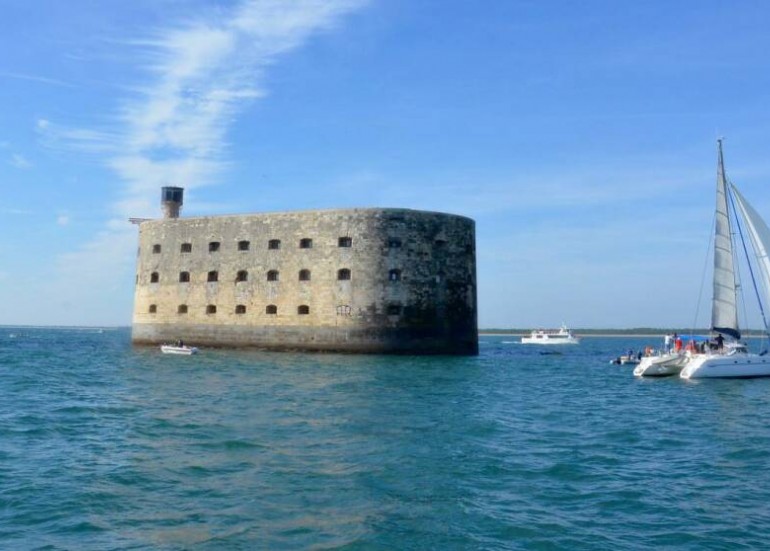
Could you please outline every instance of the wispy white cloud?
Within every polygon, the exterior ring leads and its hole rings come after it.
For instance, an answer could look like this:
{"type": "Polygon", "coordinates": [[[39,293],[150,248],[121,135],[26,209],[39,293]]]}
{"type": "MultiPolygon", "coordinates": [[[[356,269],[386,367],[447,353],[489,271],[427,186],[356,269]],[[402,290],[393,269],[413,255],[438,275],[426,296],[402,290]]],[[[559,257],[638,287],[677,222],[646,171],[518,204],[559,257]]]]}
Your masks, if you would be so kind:
{"type": "Polygon", "coordinates": [[[11,157],[8,163],[18,169],[28,169],[33,166],[31,162],[27,160],[24,156],[19,154],[15,153],[11,155],[11,157]]]}
{"type": "Polygon", "coordinates": [[[70,217],[67,215],[62,214],[57,217],[56,221],[58,226],[65,226],[69,225],[70,221],[70,217]]]}
{"type": "Polygon", "coordinates": [[[28,210],[23,209],[13,208],[8,208],[0,207],[0,213],[10,215],[29,215],[33,212],[28,210]]]}
{"type": "Polygon", "coordinates": [[[0,72],[0,79],[7,79],[22,80],[62,87],[74,88],[74,85],[60,80],[41,76],[7,72],[0,72]]]}
{"type": "Polygon", "coordinates": [[[156,215],[159,186],[174,184],[190,189],[216,184],[228,166],[226,134],[231,124],[245,107],[266,94],[264,83],[265,71],[283,54],[299,47],[313,34],[331,28],[345,15],[365,5],[368,0],[243,0],[229,12],[218,12],[218,19],[196,20],[194,16],[169,27],[156,29],[147,36],[131,38],[128,43],[144,62],[145,82],[125,84],[134,91],[118,104],[116,116],[102,128],[67,128],[42,117],[35,124],[43,142],[54,148],[70,148],[90,154],[98,154],[120,182],[119,199],[110,206],[115,217],[104,231],[76,252],[61,258],[60,267],[78,265],[80,275],[90,264],[100,274],[109,262],[116,266],[133,263],[135,232],[123,222],[129,216],[148,217],[156,215]]]}

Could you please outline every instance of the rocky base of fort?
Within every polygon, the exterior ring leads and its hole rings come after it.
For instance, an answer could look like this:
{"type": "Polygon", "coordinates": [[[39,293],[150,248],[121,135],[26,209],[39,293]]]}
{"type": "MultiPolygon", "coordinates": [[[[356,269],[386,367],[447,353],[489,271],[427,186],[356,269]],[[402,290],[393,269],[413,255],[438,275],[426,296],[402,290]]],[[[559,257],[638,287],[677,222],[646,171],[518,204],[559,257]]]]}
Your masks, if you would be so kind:
{"type": "Polygon", "coordinates": [[[202,347],[250,348],[283,351],[342,352],[350,353],[443,355],[478,355],[478,340],[475,332],[467,334],[439,332],[430,329],[323,327],[293,326],[257,326],[138,324],[133,325],[132,342],[137,345],[155,345],[182,340],[188,345],[202,347]]]}

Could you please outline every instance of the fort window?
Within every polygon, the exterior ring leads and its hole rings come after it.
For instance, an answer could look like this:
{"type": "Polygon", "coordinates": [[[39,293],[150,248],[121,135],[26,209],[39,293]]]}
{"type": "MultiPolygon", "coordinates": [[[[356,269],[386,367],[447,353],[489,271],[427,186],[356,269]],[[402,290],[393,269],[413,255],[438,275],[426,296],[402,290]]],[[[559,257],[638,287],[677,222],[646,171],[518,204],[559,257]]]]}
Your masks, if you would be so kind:
{"type": "Polygon", "coordinates": [[[279,279],[279,272],[276,270],[271,270],[267,272],[267,281],[278,281],[279,279]]]}
{"type": "Polygon", "coordinates": [[[182,243],[180,248],[180,252],[183,253],[191,253],[192,251],[192,243],[182,243]]]}
{"type": "Polygon", "coordinates": [[[235,313],[238,314],[245,314],[246,312],[246,306],[244,305],[236,305],[235,309],[235,313]]]}
{"type": "Polygon", "coordinates": [[[218,280],[218,272],[216,271],[209,271],[207,277],[207,281],[210,282],[217,282],[218,280]]]}
{"type": "Polygon", "coordinates": [[[157,254],[161,253],[161,245],[159,244],[154,244],[152,248],[152,250],[153,254],[157,254]]]}
{"type": "Polygon", "coordinates": [[[245,240],[243,240],[238,242],[238,250],[241,251],[248,251],[250,247],[250,242],[245,240]]]}
{"type": "Polygon", "coordinates": [[[275,305],[267,305],[265,310],[266,314],[273,315],[277,314],[277,306],[275,305]]]}
{"type": "Polygon", "coordinates": [[[150,314],[154,314],[157,313],[157,305],[153,304],[151,304],[148,310],[150,314]]]}
{"type": "Polygon", "coordinates": [[[207,305],[206,310],[206,314],[216,314],[217,310],[217,309],[216,305],[207,305]]]}
{"type": "Polygon", "coordinates": [[[179,282],[186,283],[190,281],[190,273],[188,272],[184,272],[184,271],[179,273],[179,282]]]}
{"type": "Polygon", "coordinates": [[[350,280],[351,278],[351,270],[345,268],[343,269],[338,270],[337,275],[337,279],[340,280],[350,280]]]}
{"type": "Polygon", "coordinates": [[[391,281],[400,281],[401,279],[401,270],[395,269],[389,271],[388,279],[391,281]]]}
{"type": "Polygon", "coordinates": [[[447,241],[443,239],[436,239],[434,242],[435,247],[440,248],[442,248],[446,246],[447,245],[447,241]]]}
{"type": "Polygon", "coordinates": [[[303,249],[307,249],[312,248],[312,239],[308,238],[304,238],[300,240],[299,244],[299,248],[303,249]]]}
{"type": "Polygon", "coordinates": [[[220,248],[220,242],[219,242],[214,241],[209,243],[209,252],[218,252],[220,248]]]}
{"type": "Polygon", "coordinates": [[[399,248],[403,245],[402,244],[401,240],[397,238],[390,238],[388,241],[388,247],[391,248],[399,248]]]}
{"type": "Polygon", "coordinates": [[[150,282],[153,283],[158,283],[159,281],[159,273],[157,272],[152,272],[150,278],[150,282]]]}
{"type": "Polygon", "coordinates": [[[338,247],[341,247],[348,248],[352,246],[352,238],[350,237],[339,237],[338,242],[338,247]]]}
{"type": "Polygon", "coordinates": [[[248,272],[245,270],[241,270],[237,272],[236,279],[237,282],[244,282],[248,280],[248,272]]]}
{"type": "Polygon", "coordinates": [[[352,310],[351,306],[347,305],[338,305],[336,309],[337,315],[340,316],[349,316],[352,314],[352,310]]]}
{"type": "Polygon", "coordinates": [[[401,313],[401,305],[399,304],[389,304],[387,307],[386,312],[387,310],[387,315],[400,315],[401,313]]]}
{"type": "Polygon", "coordinates": [[[178,314],[187,314],[188,312],[188,306],[184,304],[180,305],[179,304],[177,311],[178,314]]]}
{"type": "Polygon", "coordinates": [[[310,313],[310,309],[308,305],[302,305],[298,306],[298,314],[301,315],[307,315],[310,313]]]}
{"type": "Polygon", "coordinates": [[[268,241],[268,249],[271,250],[277,250],[281,248],[281,241],[277,239],[273,239],[268,241]]]}
{"type": "Polygon", "coordinates": [[[304,269],[299,271],[299,281],[310,281],[311,279],[311,274],[310,270],[304,269]]]}

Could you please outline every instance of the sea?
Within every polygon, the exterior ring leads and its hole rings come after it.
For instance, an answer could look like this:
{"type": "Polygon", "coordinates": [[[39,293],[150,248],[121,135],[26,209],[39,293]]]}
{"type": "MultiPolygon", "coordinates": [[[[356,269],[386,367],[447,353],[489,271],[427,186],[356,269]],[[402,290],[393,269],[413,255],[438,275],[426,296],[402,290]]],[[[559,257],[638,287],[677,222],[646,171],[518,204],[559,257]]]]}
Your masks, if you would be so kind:
{"type": "Polygon", "coordinates": [[[0,550],[259,550],[263,549],[412,550],[734,550],[770,548],[770,379],[686,381],[676,378],[641,380],[632,376],[632,366],[611,365],[611,358],[658,343],[651,339],[585,337],[580,345],[549,349],[520,344],[514,336],[482,336],[477,357],[431,357],[280,353],[205,349],[197,356],[165,356],[156,348],[132,348],[129,329],[61,329],[0,327],[0,550]]]}

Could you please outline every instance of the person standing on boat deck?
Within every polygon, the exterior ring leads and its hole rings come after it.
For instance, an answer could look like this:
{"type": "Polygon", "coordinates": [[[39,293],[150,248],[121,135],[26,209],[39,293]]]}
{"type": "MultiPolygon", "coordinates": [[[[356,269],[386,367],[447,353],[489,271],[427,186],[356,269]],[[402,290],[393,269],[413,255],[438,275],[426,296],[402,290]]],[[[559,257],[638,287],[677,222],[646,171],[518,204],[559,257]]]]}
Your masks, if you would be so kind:
{"type": "Polygon", "coordinates": [[[675,333],[674,336],[675,348],[676,352],[680,352],[682,348],[682,340],[675,333]]]}
{"type": "Polygon", "coordinates": [[[720,353],[723,351],[724,339],[720,332],[716,338],[717,349],[720,353]]]}
{"type": "Polygon", "coordinates": [[[668,334],[667,333],[664,337],[664,348],[666,352],[669,352],[671,348],[672,338],[672,336],[668,334]]]}

